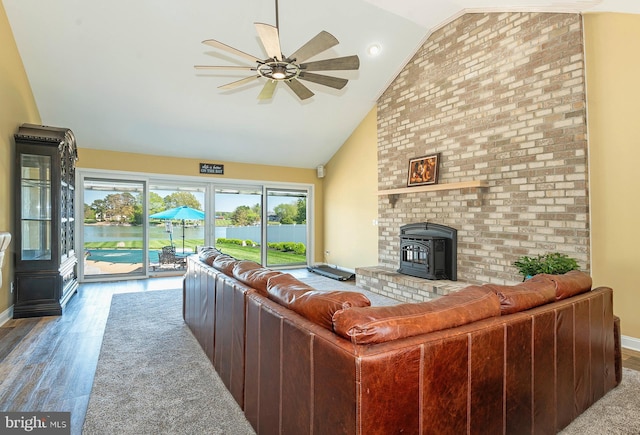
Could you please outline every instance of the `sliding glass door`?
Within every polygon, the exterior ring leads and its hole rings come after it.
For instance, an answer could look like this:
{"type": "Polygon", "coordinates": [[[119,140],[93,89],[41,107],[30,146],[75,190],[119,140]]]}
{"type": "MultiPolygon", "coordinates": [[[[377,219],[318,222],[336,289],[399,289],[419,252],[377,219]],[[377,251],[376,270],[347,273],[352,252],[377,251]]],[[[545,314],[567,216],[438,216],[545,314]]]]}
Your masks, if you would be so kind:
{"type": "Polygon", "coordinates": [[[262,264],[262,188],[258,186],[216,186],[214,200],[215,208],[215,245],[217,249],[238,259],[251,260],[262,264]]]}
{"type": "Polygon", "coordinates": [[[186,269],[186,258],[203,246],[214,245],[221,251],[241,260],[249,260],[275,268],[304,266],[313,260],[310,255],[310,235],[307,206],[310,202],[311,187],[285,185],[281,187],[249,184],[223,184],[192,177],[146,177],[142,174],[111,173],[87,170],[79,171],[78,200],[84,202],[83,219],[76,219],[79,245],[76,249],[84,254],[79,270],[79,280],[127,279],[131,278],[184,273],[186,269]]]}
{"type": "Polygon", "coordinates": [[[188,184],[183,182],[150,180],[149,185],[149,217],[148,221],[149,247],[149,270],[151,274],[164,273],[169,273],[186,270],[186,257],[196,252],[198,247],[204,246],[205,240],[205,201],[206,185],[188,184]]]}
{"type": "Polygon", "coordinates": [[[83,274],[86,278],[117,276],[142,276],[146,274],[144,266],[147,256],[145,249],[145,233],[143,223],[145,188],[145,181],[93,178],[84,178],[83,182],[82,197],[84,205],[84,216],[82,228],[82,251],[84,255],[83,274]]]}
{"type": "Polygon", "coordinates": [[[215,244],[218,249],[238,259],[250,260],[273,267],[299,266],[307,264],[308,231],[307,226],[307,210],[308,190],[298,189],[264,188],[260,186],[226,187],[217,186],[215,190],[215,244]]]}
{"type": "Polygon", "coordinates": [[[266,229],[266,252],[266,266],[284,266],[307,265],[307,248],[308,244],[307,221],[307,191],[291,189],[268,189],[266,191],[267,216],[268,222],[266,229]]]}

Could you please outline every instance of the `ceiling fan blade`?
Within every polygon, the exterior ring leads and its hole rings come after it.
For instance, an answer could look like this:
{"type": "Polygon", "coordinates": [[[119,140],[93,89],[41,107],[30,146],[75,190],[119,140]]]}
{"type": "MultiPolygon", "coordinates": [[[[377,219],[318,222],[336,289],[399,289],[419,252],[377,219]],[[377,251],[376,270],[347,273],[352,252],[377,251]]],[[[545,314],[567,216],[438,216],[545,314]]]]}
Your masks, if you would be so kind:
{"type": "Polygon", "coordinates": [[[256,71],[256,68],[247,66],[219,66],[199,65],[195,65],[194,67],[195,69],[210,70],[231,70],[252,71],[256,71]]]}
{"type": "Polygon", "coordinates": [[[211,40],[206,40],[201,43],[226,51],[230,53],[247,59],[253,62],[261,62],[263,61],[249,54],[229,46],[216,40],[210,39],[211,40]]]}
{"type": "Polygon", "coordinates": [[[254,23],[256,29],[259,37],[262,43],[269,58],[274,58],[278,60],[282,60],[282,55],[281,51],[279,38],[278,31],[277,27],[268,24],[260,23],[254,23]]]}
{"type": "Polygon", "coordinates": [[[262,90],[258,96],[259,101],[260,100],[266,100],[271,99],[275,90],[277,83],[277,81],[273,80],[267,80],[262,90]]]}
{"type": "Polygon", "coordinates": [[[315,94],[296,79],[295,79],[284,81],[302,101],[313,96],[315,94]]]}
{"type": "Polygon", "coordinates": [[[304,72],[299,74],[298,78],[304,80],[331,87],[337,89],[342,89],[349,81],[346,79],[311,73],[304,72]]]}
{"type": "Polygon", "coordinates": [[[222,89],[227,90],[236,88],[259,78],[259,76],[255,75],[257,76],[250,76],[237,81],[232,82],[225,85],[219,86],[219,89],[222,89]]]}
{"type": "Polygon", "coordinates": [[[332,35],[326,31],[322,31],[306,43],[290,56],[290,59],[295,59],[298,64],[338,44],[340,42],[332,35]]]}
{"type": "Polygon", "coordinates": [[[358,55],[349,56],[329,59],[301,64],[300,67],[304,70],[309,71],[352,70],[357,70],[360,64],[358,55]]]}

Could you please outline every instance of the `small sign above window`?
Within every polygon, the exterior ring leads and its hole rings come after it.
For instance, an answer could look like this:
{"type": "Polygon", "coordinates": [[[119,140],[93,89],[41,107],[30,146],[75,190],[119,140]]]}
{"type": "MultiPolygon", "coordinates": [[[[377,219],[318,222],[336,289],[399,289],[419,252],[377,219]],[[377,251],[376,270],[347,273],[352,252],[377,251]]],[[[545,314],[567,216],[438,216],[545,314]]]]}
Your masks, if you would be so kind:
{"type": "Polygon", "coordinates": [[[223,175],[224,173],[224,166],[223,164],[201,163],[200,164],[200,174],[210,174],[223,175]]]}

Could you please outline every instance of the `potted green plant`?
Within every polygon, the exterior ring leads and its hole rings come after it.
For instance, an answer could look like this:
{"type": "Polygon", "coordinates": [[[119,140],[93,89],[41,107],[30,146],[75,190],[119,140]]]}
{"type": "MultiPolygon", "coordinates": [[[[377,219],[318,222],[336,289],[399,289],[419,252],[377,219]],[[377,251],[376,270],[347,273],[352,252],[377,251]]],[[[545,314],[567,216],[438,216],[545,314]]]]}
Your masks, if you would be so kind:
{"type": "Polygon", "coordinates": [[[579,269],[577,261],[565,254],[557,253],[549,253],[547,254],[541,254],[536,257],[523,256],[516,260],[513,264],[523,276],[523,281],[530,277],[540,273],[553,274],[563,274],[570,271],[579,269]]]}

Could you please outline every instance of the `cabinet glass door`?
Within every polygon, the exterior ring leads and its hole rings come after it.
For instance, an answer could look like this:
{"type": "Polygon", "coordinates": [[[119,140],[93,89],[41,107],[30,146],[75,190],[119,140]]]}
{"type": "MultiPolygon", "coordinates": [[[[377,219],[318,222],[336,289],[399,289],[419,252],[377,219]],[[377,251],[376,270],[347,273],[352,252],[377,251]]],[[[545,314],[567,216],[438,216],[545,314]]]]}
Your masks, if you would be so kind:
{"type": "Polygon", "coordinates": [[[42,155],[21,154],[21,205],[22,231],[20,252],[22,260],[52,260],[51,218],[51,156],[42,155]]]}

